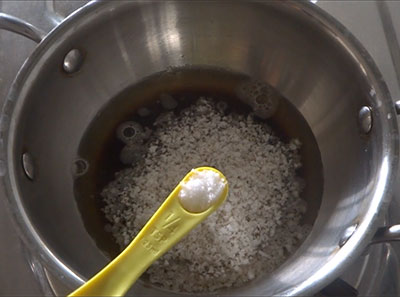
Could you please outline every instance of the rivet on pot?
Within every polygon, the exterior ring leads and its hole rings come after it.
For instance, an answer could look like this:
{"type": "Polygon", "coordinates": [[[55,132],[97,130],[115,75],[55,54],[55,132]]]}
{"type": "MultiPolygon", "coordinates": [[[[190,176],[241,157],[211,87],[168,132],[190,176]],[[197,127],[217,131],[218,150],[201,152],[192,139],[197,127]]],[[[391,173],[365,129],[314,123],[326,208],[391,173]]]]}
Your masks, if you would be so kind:
{"type": "Polygon", "coordinates": [[[34,169],[32,156],[28,153],[24,153],[22,156],[22,165],[24,172],[29,179],[32,180],[34,179],[34,169]]]}
{"type": "Polygon", "coordinates": [[[83,63],[84,58],[82,52],[77,49],[73,49],[67,53],[64,58],[63,64],[63,68],[66,73],[71,74],[75,73],[75,72],[79,71],[83,63]]]}
{"type": "Polygon", "coordinates": [[[81,176],[87,173],[87,172],[89,168],[89,162],[84,159],[78,159],[74,161],[72,169],[73,173],[74,176],[77,177],[81,176]]]}
{"type": "Polygon", "coordinates": [[[399,100],[395,102],[395,110],[398,115],[400,115],[400,100],[399,100]]]}
{"type": "Polygon", "coordinates": [[[358,115],[359,125],[361,130],[364,134],[368,134],[371,131],[373,119],[372,118],[372,112],[371,108],[367,106],[363,106],[360,110],[358,115]]]}
{"type": "Polygon", "coordinates": [[[339,242],[339,246],[341,247],[345,245],[345,244],[351,237],[355,232],[358,226],[358,224],[355,224],[351,226],[347,227],[340,241],[339,242]]]}

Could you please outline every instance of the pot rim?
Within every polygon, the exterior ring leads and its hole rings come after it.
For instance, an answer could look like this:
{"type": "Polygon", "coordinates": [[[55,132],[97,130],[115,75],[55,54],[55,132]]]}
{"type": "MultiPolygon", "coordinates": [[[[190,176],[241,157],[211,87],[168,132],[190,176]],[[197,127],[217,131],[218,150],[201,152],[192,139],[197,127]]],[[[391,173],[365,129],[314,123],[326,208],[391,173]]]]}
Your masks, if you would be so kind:
{"type": "MultiPolygon", "coordinates": [[[[331,260],[322,268],[323,272],[314,274],[314,278],[308,280],[282,293],[284,295],[307,295],[313,291],[319,290],[339,276],[350,263],[352,259],[357,259],[371,240],[377,228],[379,216],[387,207],[391,199],[392,189],[396,179],[399,151],[397,117],[389,91],[383,77],[372,58],[360,42],[338,21],[326,12],[314,4],[304,1],[286,0],[281,4],[292,6],[306,14],[321,26],[328,28],[330,33],[349,51],[367,76],[368,80],[379,90],[380,99],[385,107],[387,113],[393,115],[387,121],[386,127],[388,134],[384,136],[385,140],[385,163],[381,168],[381,172],[378,183],[379,191],[375,191],[375,195],[368,210],[366,217],[351,238],[339,251],[334,257],[338,259],[334,265],[331,260]]],[[[38,61],[56,41],[63,38],[66,31],[70,25],[101,9],[111,9],[118,5],[124,5],[119,1],[108,2],[98,1],[92,1],[71,14],[50,32],[46,36],[39,44],[23,64],[11,86],[3,106],[0,125],[0,163],[6,168],[1,178],[6,194],[6,203],[15,224],[24,242],[45,264],[55,275],[64,279],[67,285],[71,287],[77,287],[85,282],[84,278],[61,261],[55,253],[48,248],[31,222],[23,207],[22,200],[17,190],[17,181],[14,170],[15,163],[12,158],[11,144],[15,137],[14,131],[23,102],[18,99],[29,87],[31,76],[34,72],[38,61]]]]}

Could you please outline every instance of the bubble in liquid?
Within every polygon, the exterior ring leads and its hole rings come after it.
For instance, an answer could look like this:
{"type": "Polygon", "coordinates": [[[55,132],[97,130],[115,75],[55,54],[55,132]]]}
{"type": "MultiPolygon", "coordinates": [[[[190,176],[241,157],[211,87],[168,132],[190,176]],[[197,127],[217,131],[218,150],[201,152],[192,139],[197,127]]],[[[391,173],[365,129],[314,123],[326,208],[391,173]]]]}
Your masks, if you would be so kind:
{"type": "Polygon", "coordinates": [[[157,118],[154,123],[154,126],[161,126],[166,123],[170,122],[173,118],[174,117],[174,113],[172,112],[166,112],[164,113],[163,113],[159,116],[157,118]]]}
{"type": "Polygon", "coordinates": [[[142,136],[143,140],[145,140],[149,139],[150,135],[151,137],[152,131],[150,128],[146,127],[144,129],[144,133],[143,131],[142,136]]]}
{"type": "Polygon", "coordinates": [[[129,143],[138,142],[142,141],[143,137],[143,133],[144,131],[142,126],[138,123],[132,121],[128,121],[123,123],[118,126],[117,131],[117,137],[122,141],[127,144],[129,143]]]}
{"type": "Polygon", "coordinates": [[[269,99],[267,95],[265,94],[261,94],[256,97],[255,102],[258,105],[264,105],[269,103],[269,99]]]}
{"type": "Polygon", "coordinates": [[[144,154],[144,149],[142,146],[135,144],[128,144],[121,150],[120,155],[120,161],[125,165],[130,165],[139,161],[143,158],[144,154]]]}
{"type": "Polygon", "coordinates": [[[262,119],[266,119],[272,116],[276,111],[278,107],[280,99],[280,95],[278,93],[273,87],[268,85],[268,84],[257,81],[247,81],[239,86],[236,93],[239,98],[245,103],[251,106],[255,114],[262,119]]]}
{"type": "Polygon", "coordinates": [[[139,108],[137,112],[137,114],[141,117],[147,117],[147,116],[151,115],[152,111],[150,109],[146,108],[139,108]]]}
{"type": "Polygon", "coordinates": [[[72,171],[74,176],[77,177],[81,176],[87,173],[89,168],[89,164],[87,160],[80,158],[76,160],[75,160],[72,167],[72,171]]]}
{"type": "Polygon", "coordinates": [[[218,101],[216,105],[217,110],[223,113],[224,112],[225,112],[228,106],[226,102],[224,101],[218,101]]]}
{"type": "Polygon", "coordinates": [[[160,101],[161,105],[164,109],[169,110],[175,109],[178,105],[177,99],[176,101],[171,95],[167,94],[161,94],[160,97],[160,101]]]}

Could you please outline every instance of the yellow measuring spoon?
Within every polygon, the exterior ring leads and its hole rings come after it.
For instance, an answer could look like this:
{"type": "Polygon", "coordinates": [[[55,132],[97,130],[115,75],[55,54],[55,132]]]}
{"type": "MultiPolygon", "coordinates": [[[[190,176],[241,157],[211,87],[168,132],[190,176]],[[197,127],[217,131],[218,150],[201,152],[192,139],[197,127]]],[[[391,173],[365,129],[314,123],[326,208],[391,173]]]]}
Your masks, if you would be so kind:
{"type": "Polygon", "coordinates": [[[131,286],[149,266],[183,238],[186,234],[218,208],[226,199],[228,192],[228,182],[222,173],[212,167],[200,167],[189,172],[167,198],[143,228],[125,250],[98,273],[87,282],[68,296],[123,296],[131,286]]]}

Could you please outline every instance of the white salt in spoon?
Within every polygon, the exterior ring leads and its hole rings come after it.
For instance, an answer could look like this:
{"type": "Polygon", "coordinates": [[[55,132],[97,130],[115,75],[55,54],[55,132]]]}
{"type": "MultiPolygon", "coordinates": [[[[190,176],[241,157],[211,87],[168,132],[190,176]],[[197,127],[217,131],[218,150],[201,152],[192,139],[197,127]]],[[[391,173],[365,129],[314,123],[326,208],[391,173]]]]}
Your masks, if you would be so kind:
{"type": "Polygon", "coordinates": [[[98,273],[69,296],[120,296],[125,294],[132,285],[150,265],[175,245],[191,230],[205,219],[225,201],[228,193],[228,184],[226,179],[220,171],[210,167],[202,167],[191,170],[172,192],[125,250],[98,273]]]}

